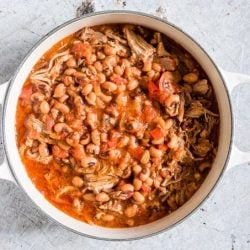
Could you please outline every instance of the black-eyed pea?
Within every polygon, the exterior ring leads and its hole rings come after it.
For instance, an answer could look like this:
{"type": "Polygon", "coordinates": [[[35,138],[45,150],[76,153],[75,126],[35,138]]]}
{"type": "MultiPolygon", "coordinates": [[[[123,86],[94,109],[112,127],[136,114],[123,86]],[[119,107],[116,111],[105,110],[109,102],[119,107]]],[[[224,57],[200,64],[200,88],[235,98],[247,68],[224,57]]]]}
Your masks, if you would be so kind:
{"type": "Polygon", "coordinates": [[[44,100],[40,103],[40,109],[41,113],[45,114],[49,113],[50,109],[50,106],[48,102],[44,100]]]}
{"type": "Polygon", "coordinates": [[[105,58],[105,54],[99,51],[97,53],[97,57],[99,60],[103,60],[105,58]]]}
{"type": "Polygon", "coordinates": [[[153,185],[153,179],[149,177],[145,182],[146,185],[150,187],[153,185]]]}
{"type": "Polygon", "coordinates": [[[179,139],[177,135],[173,134],[172,133],[170,140],[168,144],[168,147],[172,149],[178,148],[179,144],[179,139]]]}
{"type": "Polygon", "coordinates": [[[116,53],[116,48],[109,45],[105,45],[104,47],[104,51],[105,55],[109,56],[117,54],[116,53]]]}
{"type": "Polygon", "coordinates": [[[65,104],[64,103],[56,102],[54,106],[54,108],[58,110],[62,113],[65,114],[70,112],[70,111],[69,107],[65,104]]]}
{"type": "Polygon", "coordinates": [[[52,95],[56,98],[59,98],[63,96],[66,92],[66,88],[64,84],[60,83],[62,84],[58,84],[55,89],[54,91],[54,95],[52,95]]]}
{"type": "Polygon", "coordinates": [[[100,132],[96,129],[94,129],[91,133],[91,139],[94,144],[99,145],[100,145],[101,140],[100,139],[100,132]]]}
{"type": "Polygon", "coordinates": [[[139,86],[139,83],[137,79],[130,79],[127,85],[127,89],[131,91],[132,90],[133,90],[139,86]]]}
{"type": "Polygon", "coordinates": [[[96,94],[94,92],[90,92],[85,98],[89,105],[93,105],[93,107],[96,103],[96,94]]]}
{"type": "Polygon", "coordinates": [[[98,82],[100,83],[104,83],[106,81],[106,77],[104,73],[99,72],[97,75],[98,82]]]}
{"type": "Polygon", "coordinates": [[[70,68],[76,68],[77,66],[76,60],[72,57],[73,58],[68,59],[66,62],[66,66],[70,68]]]}
{"type": "Polygon", "coordinates": [[[189,73],[183,76],[183,80],[188,83],[191,84],[192,84],[198,81],[198,74],[191,72],[193,73],[189,73]]]}
{"type": "Polygon", "coordinates": [[[54,131],[57,133],[61,133],[63,131],[71,132],[73,130],[65,123],[58,123],[54,125],[54,131]]]}
{"type": "Polygon", "coordinates": [[[136,216],[138,210],[138,206],[135,204],[132,205],[127,207],[124,212],[127,217],[131,218],[135,216],[136,216]]]}
{"type": "Polygon", "coordinates": [[[156,176],[153,180],[153,183],[155,188],[159,188],[163,180],[164,179],[160,176],[156,176]]]}
{"type": "Polygon", "coordinates": [[[86,201],[93,201],[91,202],[96,201],[96,198],[94,194],[92,193],[88,193],[83,195],[83,199],[86,201]]]}
{"type": "Polygon", "coordinates": [[[204,162],[199,165],[199,169],[202,173],[205,169],[210,168],[211,168],[211,163],[209,162],[204,162]]]}
{"type": "Polygon", "coordinates": [[[145,167],[146,168],[143,168],[139,176],[140,180],[145,181],[149,178],[150,174],[150,169],[145,167]]]}
{"type": "Polygon", "coordinates": [[[148,150],[145,150],[141,158],[140,162],[143,164],[147,164],[149,162],[150,158],[150,154],[148,150]]]}
{"type": "Polygon", "coordinates": [[[65,70],[64,73],[66,76],[71,76],[75,74],[77,72],[76,69],[70,68],[69,68],[65,70]]]}
{"type": "Polygon", "coordinates": [[[142,181],[140,180],[141,179],[135,178],[133,182],[134,190],[139,191],[141,189],[142,185],[142,181]]]}
{"type": "Polygon", "coordinates": [[[120,148],[127,146],[129,142],[129,137],[128,136],[124,136],[120,139],[119,143],[119,147],[122,147],[120,148]]]}
{"type": "Polygon", "coordinates": [[[91,94],[91,92],[93,89],[93,85],[91,84],[85,84],[87,85],[83,86],[82,90],[82,94],[85,96],[87,96],[90,92],[91,94]]]}
{"type": "Polygon", "coordinates": [[[84,184],[84,182],[82,178],[78,176],[74,176],[72,179],[72,184],[76,187],[81,188],[84,184]]]}
{"type": "Polygon", "coordinates": [[[102,193],[98,193],[96,196],[96,201],[101,202],[106,202],[110,200],[110,198],[108,194],[104,192],[100,192],[102,193]]]}
{"type": "Polygon", "coordinates": [[[67,75],[67,77],[66,75],[63,79],[63,82],[65,86],[69,86],[73,84],[74,82],[74,80],[72,76],[67,75]]]}
{"type": "Polygon", "coordinates": [[[102,63],[100,61],[96,61],[94,64],[94,66],[97,72],[102,72],[103,68],[102,63]]]}
{"type": "Polygon", "coordinates": [[[152,140],[152,144],[157,145],[163,144],[164,142],[164,137],[161,138],[152,140]]]}
{"type": "Polygon", "coordinates": [[[122,74],[123,76],[124,70],[121,66],[118,65],[114,67],[114,72],[119,75],[121,76],[122,74]]]}
{"type": "Polygon", "coordinates": [[[152,70],[152,62],[150,61],[146,61],[145,63],[144,61],[143,69],[142,70],[146,72],[148,72],[152,70]]]}
{"type": "Polygon", "coordinates": [[[101,218],[103,221],[110,222],[114,220],[114,216],[110,214],[105,214],[104,215],[103,214],[101,218]]]}
{"type": "Polygon", "coordinates": [[[137,204],[141,204],[144,203],[145,199],[145,198],[140,192],[136,191],[135,193],[134,191],[133,198],[137,204]]]}
{"type": "Polygon", "coordinates": [[[108,91],[112,93],[113,92],[117,90],[117,85],[115,83],[108,81],[106,82],[105,82],[101,85],[102,87],[103,88],[108,91]]]}
{"type": "Polygon", "coordinates": [[[126,222],[128,226],[132,226],[130,227],[134,226],[135,222],[133,219],[128,219],[126,222]]]}
{"type": "Polygon", "coordinates": [[[123,184],[120,188],[121,191],[124,192],[133,192],[134,190],[134,186],[132,184],[126,183],[127,184],[123,184]]]}
{"type": "Polygon", "coordinates": [[[140,165],[136,164],[137,165],[133,166],[133,169],[132,169],[135,174],[139,174],[142,170],[142,167],[140,165]]]}
{"type": "Polygon", "coordinates": [[[162,156],[162,151],[158,149],[157,149],[154,147],[150,147],[150,150],[149,151],[151,156],[157,158],[161,158],[162,156]]]}
{"type": "Polygon", "coordinates": [[[49,156],[49,152],[48,147],[46,143],[41,143],[38,148],[39,155],[42,157],[46,157],[49,156]]]}
{"type": "Polygon", "coordinates": [[[91,167],[96,165],[97,163],[97,159],[93,157],[85,156],[81,161],[81,166],[85,168],[91,167]]]}
{"type": "Polygon", "coordinates": [[[89,112],[87,115],[86,121],[89,126],[93,129],[94,129],[96,128],[98,119],[97,118],[97,114],[92,112],[89,112]]]}
{"type": "Polygon", "coordinates": [[[153,63],[152,66],[153,70],[157,72],[160,72],[161,71],[161,67],[160,64],[157,63],[153,63]]]}
{"type": "Polygon", "coordinates": [[[168,130],[173,126],[174,122],[174,120],[170,118],[165,121],[165,126],[166,130],[168,130]]]}

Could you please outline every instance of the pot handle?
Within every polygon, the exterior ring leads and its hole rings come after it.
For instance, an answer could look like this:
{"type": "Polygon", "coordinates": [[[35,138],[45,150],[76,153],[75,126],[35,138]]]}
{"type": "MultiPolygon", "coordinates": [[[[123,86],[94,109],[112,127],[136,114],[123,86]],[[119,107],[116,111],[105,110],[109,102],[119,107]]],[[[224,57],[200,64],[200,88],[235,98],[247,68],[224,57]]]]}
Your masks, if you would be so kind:
{"type": "Polygon", "coordinates": [[[16,183],[13,176],[10,171],[7,161],[6,157],[5,156],[3,144],[1,134],[2,136],[2,121],[1,123],[2,115],[2,105],[4,102],[5,95],[7,87],[9,82],[4,82],[6,83],[0,84],[0,154],[1,152],[0,158],[4,160],[1,162],[0,163],[0,179],[3,179],[11,181],[16,184],[16,183]]]}
{"type": "MultiPolygon", "coordinates": [[[[220,69],[220,71],[226,83],[226,86],[228,90],[231,99],[232,92],[235,87],[240,84],[245,83],[250,83],[250,76],[248,75],[240,74],[238,73],[230,72],[220,69]]],[[[227,169],[230,169],[235,166],[245,163],[250,162],[250,152],[246,152],[242,151],[236,146],[234,142],[234,138],[233,137],[232,148],[230,158],[227,169]]],[[[235,127],[235,119],[234,121],[234,129],[235,127]]]]}

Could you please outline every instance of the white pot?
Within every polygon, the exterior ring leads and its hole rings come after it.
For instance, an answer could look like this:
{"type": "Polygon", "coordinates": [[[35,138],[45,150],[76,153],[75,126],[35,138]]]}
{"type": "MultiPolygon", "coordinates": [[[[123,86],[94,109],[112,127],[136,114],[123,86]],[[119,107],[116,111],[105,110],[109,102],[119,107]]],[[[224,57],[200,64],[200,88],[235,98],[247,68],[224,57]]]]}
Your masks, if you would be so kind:
{"type": "Polygon", "coordinates": [[[28,54],[10,81],[4,84],[0,85],[0,103],[3,103],[2,129],[2,133],[5,152],[5,160],[0,168],[0,178],[11,180],[18,184],[26,193],[36,205],[52,219],[69,229],[80,234],[95,238],[113,240],[127,240],[149,236],[170,228],[188,216],[206,199],[217,183],[225,169],[227,165],[236,165],[250,160],[250,153],[245,153],[238,150],[233,144],[233,116],[230,101],[230,94],[234,86],[242,82],[250,82],[250,76],[226,72],[218,68],[204,50],[188,35],[173,25],[165,21],[155,17],[141,13],[124,11],[111,11],[107,12],[100,12],[69,21],[55,29],[43,38],[28,54]],[[45,52],[60,40],[85,26],[101,25],[109,23],[131,23],[141,25],[163,33],[174,40],[186,49],[199,63],[205,71],[209,78],[213,86],[217,98],[220,116],[220,126],[218,152],[210,172],[204,182],[196,193],[181,207],[171,214],[161,219],[146,225],[129,228],[115,229],[105,228],[94,225],[90,225],[75,219],[67,215],[48,202],[32,183],[21,161],[16,144],[15,119],[17,101],[23,84],[28,76],[33,66],[45,52]]]}

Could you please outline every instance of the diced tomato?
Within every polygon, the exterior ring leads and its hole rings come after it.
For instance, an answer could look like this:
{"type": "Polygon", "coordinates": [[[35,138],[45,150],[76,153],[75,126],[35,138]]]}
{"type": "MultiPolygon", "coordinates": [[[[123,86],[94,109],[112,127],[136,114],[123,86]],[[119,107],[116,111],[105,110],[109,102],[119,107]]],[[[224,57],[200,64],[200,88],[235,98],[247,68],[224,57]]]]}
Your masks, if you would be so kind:
{"type": "Polygon", "coordinates": [[[52,117],[48,115],[47,114],[45,121],[45,126],[47,130],[51,130],[55,123],[52,117]]]}
{"type": "Polygon", "coordinates": [[[152,120],[156,118],[157,114],[156,110],[151,106],[147,105],[148,106],[145,106],[142,112],[143,118],[144,121],[148,123],[152,121],[152,120]]]}
{"type": "Polygon", "coordinates": [[[89,44],[81,43],[83,42],[78,42],[74,44],[73,43],[73,47],[72,45],[71,51],[77,59],[82,58],[86,57],[85,58],[90,56],[92,52],[91,46],[89,44]]]}
{"type": "Polygon", "coordinates": [[[55,157],[62,158],[66,158],[70,155],[69,154],[66,150],[64,150],[58,146],[57,145],[53,145],[52,150],[52,152],[55,157]]]}
{"type": "Polygon", "coordinates": [[[168,147],[166,144],[160,144],[159,146],[158,144],[158,149],[162,150],[163,151],[167,151],[168,147]]]}
{"type": "Polygon", "coordinates": [[[142,194],[146,196],[150,193],[151,189],[152,188],[148,185],[144,183],[143,183],[141,187],[142,193],[142,194]]]}
{"type": "Polygon", "coordinates": [[[161,104],[165,104],[164,103],[169,95],[165,92],[160,91],[159,97],[159,101],[161,104]]]}
{"type": "Polygon", "coordinates": [[[116,147],[116,146],[118,142],[118,138],[112,138],[112,140],[109,140],[107,143],[107,144],[109,148],[113,148],[116,147]]]}
{"type": "Polygon", "coordinates": [[[156,128],[150,131],[150,136],[151,134],[152,138],[157,140],[158,139],[162,138],[164,135],[163,130],[161,128],[157,127],[156,128]]]}
{"type": "Polygon", "coordinates": [[[24,86],[21,92],[20,97],[21,98],[25,99],[29,99],[33,92],[32,87],[32,85],[28,85],[24,86]]]}
{"type": "Polygon", "coordinates": [[[157,99],[159,95],[159,89],[155,83],[151,81],[147,83],[147,85],[149,93],[149,96],[154,99],[157,99]]]}
{"type": "Polygon", "coordinates": [[[133,158],[137,160],[140,160],[144,152],[144,149],[143,148],[139,146],[140,147],[134,148],[129,150],[129,152],[132,157],[133,158]]]}

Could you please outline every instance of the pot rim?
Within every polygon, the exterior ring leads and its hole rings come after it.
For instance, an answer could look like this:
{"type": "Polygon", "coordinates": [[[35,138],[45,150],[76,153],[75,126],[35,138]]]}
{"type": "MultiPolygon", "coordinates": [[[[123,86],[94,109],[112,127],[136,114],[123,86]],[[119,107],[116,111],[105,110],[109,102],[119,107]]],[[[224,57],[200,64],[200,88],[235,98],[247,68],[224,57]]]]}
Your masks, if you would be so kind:
{"type": "Polygon", "coordinates": [[[71,19],[59,25],[53,29],[36,42],[34,46],[29,50],[15,71],[12,78],[10,79],[9,84],[6,90],[4,101],[2,105],[2,131],[2,138],[4,150],[6,158],[10,171],[19,187],[20,187],[32,202],[35,206],[40,211],[48,217],[48,218],[64,228],[79,235],[98,240],[113,241],[127,241],[138,240],[154,236],[171,229],[178,225],[194,213],[209,197],[215,189],[219,182],[226,169],[232,149],[232,145],[234,134],[234,125],[233,120],[234,118],[231,101],[228,89],[224,79],[218,67],[202,46],[188,34],[180,28],[172,23],[162,18],[157,17],[151,14],[148,14],[143,12],[127,10],[107,10],[87,14],[83,16],[71,19]],[[171,26],[175,29],[181,32],[199,47],[201,50],[211,62],[215,68],[221,79],[225,89],[228,100],[230,110],[231,124],[231,134],[230,143],[225,162],[223,167],[215,183],[206,196],[185,216],[166,228],[153,233],[150,233],[146,235],[132,238],[114,239],[102,237],[99,237],[83,233],[63,224],[55,219],[46,211],[36,204],[33,200],[28,194],[24,187],[20,183],[17,176],[10,163],[9,158],[11,154],[7,149],[6,145],[7,143],[7,139],[4,133],[5,128],[6,106],[10,91],[17,76],[20,70],[25,62],[30,56],[36,48],[42,44],[45,40],[56,32],[68,25],[75,22],[89,17],[96,16],[106,15],[108,14],[131,14],[157,20],[171,26]]]}

